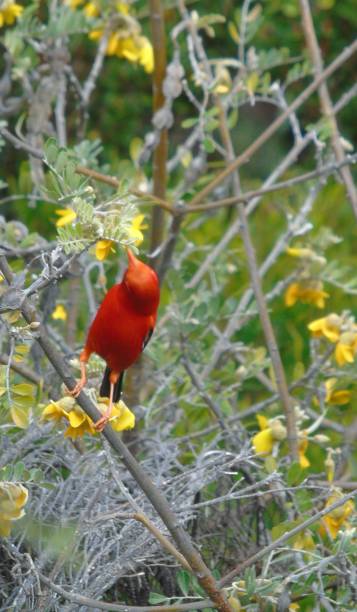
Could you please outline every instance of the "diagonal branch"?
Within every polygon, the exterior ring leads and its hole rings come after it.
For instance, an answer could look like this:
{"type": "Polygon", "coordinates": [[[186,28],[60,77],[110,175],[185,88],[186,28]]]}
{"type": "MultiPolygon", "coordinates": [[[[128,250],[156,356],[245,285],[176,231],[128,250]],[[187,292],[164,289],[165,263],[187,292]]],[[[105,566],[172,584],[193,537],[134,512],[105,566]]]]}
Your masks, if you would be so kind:
{"type": "MultiPolygon", "coordinates": [[[[314,66],[316,77],[320,76],[323,71],[323,63],[320,49],[315,31],[310,7],[309,0],[299,0],[302,18],[302,24],[306,42],[312,62],[314,66]]],[[[334,111],[332,102],[326,82],[322,82],[318,89],[321,109],[323,114],[329,122],[332,132],[331,139],[337,162],[340,163],[345,159],[345,156],[334,111]]],[[[356,218],[357,220],[357,194],[350,169],[348,167],[341,167],[341,175],[356,218]]]]}

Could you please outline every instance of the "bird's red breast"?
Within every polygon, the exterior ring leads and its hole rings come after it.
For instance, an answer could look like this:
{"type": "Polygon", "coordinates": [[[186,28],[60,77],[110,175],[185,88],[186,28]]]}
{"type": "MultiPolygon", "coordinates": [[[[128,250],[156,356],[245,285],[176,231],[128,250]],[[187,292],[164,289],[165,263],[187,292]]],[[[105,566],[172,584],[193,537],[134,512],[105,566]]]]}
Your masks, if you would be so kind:
{"type": "Polygon", "coordinates": [[[101,305],[89,330],[86,345],[87,353],[95,352],[105,360],[111,371],[118,372],[124,371],[136,361],[142,351],[147,339],[155,327],[160,294],[158,278],[155,272],[148,266],[136,258],[132,253],[128,251],[129,266],[121,283],[114,286],[107,293],[101,305]]]}

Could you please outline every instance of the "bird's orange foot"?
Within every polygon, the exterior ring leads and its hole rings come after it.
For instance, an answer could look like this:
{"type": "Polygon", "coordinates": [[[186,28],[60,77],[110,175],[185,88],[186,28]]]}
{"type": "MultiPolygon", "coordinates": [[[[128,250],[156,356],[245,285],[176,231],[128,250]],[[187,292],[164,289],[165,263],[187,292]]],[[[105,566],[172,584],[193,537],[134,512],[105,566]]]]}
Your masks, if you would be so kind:
{"type": "Polygon", "coordinates": [[[76,384],[74,388],[71,390],[67,389],[69,394],[70,395],[75,398],[77,398],[84,387],[86,383],[86,379],[81,378],[76,384]]]}
{"type": "Polygon", "coordinates": [[[94,429],[98,432],[102,432],[105,426],[106,426],[110,419],[110,414],[105,413],[94,425],[94,429]]]}

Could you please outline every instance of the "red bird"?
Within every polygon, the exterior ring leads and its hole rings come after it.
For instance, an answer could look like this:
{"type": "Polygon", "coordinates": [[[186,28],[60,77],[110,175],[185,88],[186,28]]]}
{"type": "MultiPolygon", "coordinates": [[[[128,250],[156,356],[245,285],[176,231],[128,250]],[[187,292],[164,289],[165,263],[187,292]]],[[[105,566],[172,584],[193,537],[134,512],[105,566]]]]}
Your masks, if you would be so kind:
{"type": "Polygon", "coordinates": [[[85,346],[80,356],[81,372],[81,378],[71,392],[74,397],[78,396],[86,382],[86,363],[93,352],[101,356],[107,364],[100,390],[100,396],[109,398],[109,405],[107,410],[95,425],[96,431],[102,431],[110,418],[113,402],[119,401],[121,394],[124,372],[128,368],[136,361],[150,339],[155,326],[160,296],[159,280],[155,271],[134,256],[128,248],[127,252],[129,264],[121,283],[114,285],[107,293],[89,329],[85,346]]]}

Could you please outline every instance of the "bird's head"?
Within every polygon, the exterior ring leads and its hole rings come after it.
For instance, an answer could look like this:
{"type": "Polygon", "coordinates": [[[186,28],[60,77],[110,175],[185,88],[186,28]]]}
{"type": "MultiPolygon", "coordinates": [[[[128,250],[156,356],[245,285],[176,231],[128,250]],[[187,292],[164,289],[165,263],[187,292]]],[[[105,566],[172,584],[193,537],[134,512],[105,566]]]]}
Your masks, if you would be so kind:
{"type": "Polygon", "coordinates": [[[128,247],[127,252],[129,266],[124,275],[123,281],[130,295],[134,300],[137,306],[146,314],[150,314],[156,312],[159,302],[160,293],[158,277],[154,270],[136,257],[128,247]]]}

